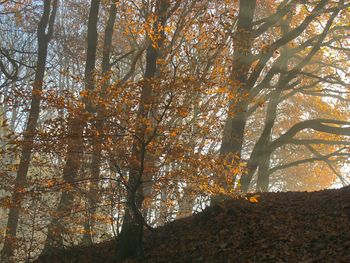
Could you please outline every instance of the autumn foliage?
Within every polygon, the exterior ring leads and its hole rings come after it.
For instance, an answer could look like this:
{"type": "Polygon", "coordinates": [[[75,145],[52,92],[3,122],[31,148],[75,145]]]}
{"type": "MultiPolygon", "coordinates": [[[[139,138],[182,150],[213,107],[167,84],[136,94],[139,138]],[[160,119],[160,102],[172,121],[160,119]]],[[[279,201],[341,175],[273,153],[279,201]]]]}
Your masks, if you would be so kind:
{"type": "Polygon", "coordinates": [[[349,37],[350,1],[335,1],[276,1],[260,0],[220,1],[157,0],[147,1],[109,0],[73,1],[69,0],[15,1],[0,1],[0,68],[0,188],[2,260],[6,262],[30,262],[38,257],[42,259],[60,249],[77,245],[90,245],[115,238],[119,241],[114,254],[119,262],[129,256],[143,257],[143,232],[187,216],[228,199],[240,197],[251,205],[260,203],[260,194],[244,196],[248,192],[286,191],[310,191],[349,185],[349,170],[349,37]]]}

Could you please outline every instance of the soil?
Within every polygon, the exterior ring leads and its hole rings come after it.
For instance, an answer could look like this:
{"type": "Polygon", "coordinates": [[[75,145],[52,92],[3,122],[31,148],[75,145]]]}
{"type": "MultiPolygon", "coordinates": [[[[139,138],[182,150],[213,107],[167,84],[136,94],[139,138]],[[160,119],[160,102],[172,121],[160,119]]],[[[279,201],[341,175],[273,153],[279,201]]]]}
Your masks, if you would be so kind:
{"type": "MultiPolygon", "coordinates": [[[[245,263],[254,262],[338,262],[350,263],[350,186],[335,190],[326,190],[315,192],[285,192],[252,194],[237,199],[229,200],[208,208],[201,212],[190,217],[178,220],[156,229],[152,232],[145,232],[144,250],[145,258],[142,262],[177,262],[181,263],[192,262],[241,262],[245,263]]],[[[64,257],[51,257],[48,262],[113,262],[116,248],[116,242],[112,241],[89,247],[73,248],[64,252],[64,257]]],[[[136,259],[129,259],[124,262],[140,262],[136,259]]]]}

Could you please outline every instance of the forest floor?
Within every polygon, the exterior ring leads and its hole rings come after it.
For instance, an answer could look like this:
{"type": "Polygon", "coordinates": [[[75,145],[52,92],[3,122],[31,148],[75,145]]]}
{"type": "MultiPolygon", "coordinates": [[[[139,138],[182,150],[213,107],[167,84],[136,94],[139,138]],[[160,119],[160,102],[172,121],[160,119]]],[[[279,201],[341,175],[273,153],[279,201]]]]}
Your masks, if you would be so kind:
{"type": "MultiPolygon", "coordinates": [[[[312,192],[296,192],[262,193],[232,200],[228,200],[217,205],[207,208],[202,212],[187,218],[177,220],[155,230],[153,234],[145,234],[145,262],[241,262],[245,263],[254,262],[350,262],[350,187],[345,187],[341,189],[312,192]]],[[[115,247],[111,241],[86,250],[82,253],[78,253],[80,259],[72,260],[66,262],[113,262],[112,257],[115,247]]],[[[132,259],[125,262],[138,262],[132,259]]]]}

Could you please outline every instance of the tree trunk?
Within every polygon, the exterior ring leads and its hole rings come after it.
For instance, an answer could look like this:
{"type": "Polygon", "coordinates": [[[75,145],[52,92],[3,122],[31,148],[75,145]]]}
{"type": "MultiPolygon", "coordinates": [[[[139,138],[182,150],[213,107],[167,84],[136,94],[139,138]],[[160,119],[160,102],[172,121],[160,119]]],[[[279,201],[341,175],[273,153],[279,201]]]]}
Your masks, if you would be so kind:
{"type": "MultiPolygon", "coordinates": [[[[264,129],[259,139],[255,145],[251,154],[250,158],[248,162],[248,174],[243,177],[241,181],[241,189],[243,192],[247,192],[251,181],[253,176],[259,166],[259,173],[263,178],[265,173],[266,165],[268,166],[271,153],[268,150],[268,145],[270,141],[272,130],[277,114],[277,108],[282,90],[281,83],[279,83],[276,88],[272,95],[269,103],[267,109],[264,129]]],[[[263,190],[261,188],[261,183],[268,184],[268,180],[261,178],[258,182],[259,187],[256,188],[261,191],[267,191],[268,186],[264,185],[263,190]]]]}
{"type": "MultiPolygon", "coordinates": [[[[240,160],[244,137],[244,131],[247,118],[247,111],[249,103],[249,94],[251,87],[247,85],[247,80],[251,62],[251,50],[253,38],[252,36],[253,30],[253,22],[256,5],[256,0],[240,0],[240,7],[237,28],[233,39],[234,43],[234,52],[232,66],[232,70],[230,78],[232,84],[230,91],[232,98],[229,103],[228,108],[228,115],[225,123],[221,147],[220,150],[220,154],[230,162],[234,160],[240,160]]],[[[226,184],[226,178],[219,178],[219,185],[224,188],[228,187],[226,184]]]]}
{"type": "Polygon", "coordinates": [[[156,13],[158,18],[153,27],[156,33],[162,36],[156,43],[150,43],[146,51],[146,65],[144,77],[144,84],[142,88],[138,116],[139,121],[136,133],[136,137],[132,149],[132,159],[137,160],[130,165],[127,195],[127,204],[125,208],[125,213],[121,232],[119,236],[117,252],[117,262],[121,262],[125,259],[129,257],[138,255],[139,257],[143,257],[142,246],[142,237],[144,222],[141,212],[142,205],[145,195],[142,181],[151,180],[153,174],[144,174],[144,172],[147,149],[145,134],[147,128],[144,122],[145,119],[149,119],[149,115],[152,109],[152,83],[157,71],[157,60],[159,57],[159,51],[163,45],[164,35],[163,29],[166,23],[169,4],[169,0],[157,0],[156,5],[156,13]],[[161,28],[161,33],[157,31],[161,28]]]}
{"type": "MultiPolygon", "coordinates": [[[[87,199],[88,197],[88,211],[86,219],[84,226],[83,244],[93,244],[93,234],[94,218],[96,210],[99,201],[98,194],[98,188],[100,173],[100,169],[102,157],[102,141],[100,135],[103,135],[103,130],[104,110],[97,105],[96,109],[92,109],[93,113],[97,114],[97,118],[95,124],[95,128],[98,133],[94,135],[92,145],[92,158],[90,166],[90,171],[91,179],[87,199]]],[[[104,37],[103,53],[102,62],[102,77],[109,77],[110,65],[110,58],[114,28],[116,17],[117,11],[116,4],[116,0],[112,0],[114,1],[110,4],[109,16],[105,30],[104,37]]],[[[108,82],[107,82],[102,86],[102,90],[100,96],[105,99],[108,82]]]]}
{"type": "MultiPolygon", "coordinates": [[[[74,115],[76,116],[71,116],[69,124],[68,145],[66,161],[63,171],[63,179],[68,185],[74,181],[77,177],[81,162],[83,143],[83,131],[85,124],[81,119],[81,110],[74,115]]],[[[63,248],[63,236],[65,232],[64,224],[61,221],[63,217],[69,215],[72,209],[74,198],[74,196],[71,189],[67,189],[62,192],[59,204],[57,208],[57,216],[53,218],[48,228],[48,232],[42,256],[55,252],[56,248],[63,248]]],[[[94,89],[94,74],[96,59],[97,40],[98,36],[97,32],[98,12],[99,12],[100,0],[91,0],[90,10],[88,22],[87,52],[86,56],[85,73],[85,89],[91,96],[91,93],[94,89]]],[[[91,113],[92,109],[92,105],[89,99],[89,96],[82,99],[85,105],[85,110],[91,113]]]]}
{"type": "Polygon", "coordinates": [[[28,119],[24,133],[23,139],[23,143],[20,160],[15,181],[14,190],[12,197],[12,206],[9,211],[7,226],[5,236],[4,245],[1,254],[2,262],[13,262],[14,251],[16,246],[16,235],[20,213],[19,213],[23,196],[20,192],[26,185],[27,175],[29,167],[35,134],[40,112],[41,92],[42,92],[47,58],[48,44],[52,37],[55,18],[57,10],[58,0],[43,0],[44,8],[37,30],[38,54],[34,81],[32,93],[32,99],[28,119]]]}
{"type": "Polygon", "coordinates": [[[69,139],[67,153],[65,164],[63,171],[63,180],[67,185],[67,189],[63,189],[59,204],[57,208],[56,214],[52,220],[48,227],[48,231],[44,249],[43,248],[42,255],[50,254],[55,251],[55,249],[63,247],[63,236],[65,232],[65,224],[60,221],[65,217],[69,215],[73,204],[74,198],[70,184],[73,183],[76,176],[80,167],[81,161],[82,131],[81,133],[83,124],[78,117],[72,117],[69,122],[70,130],[69,135],[68,133],[69,139]]]}
{"type": "MultiPolygon", "coordinates": [[[[248,163],[248,174],[243,177],[241,181],[241,189],[243,192],[247,192],[254,174],[258,168],[258,177],[256,191],[268,191],[269,180],[268,175],[270,159],[271,152],[268,151],[268,144],[269,144],[275,120],[277,116],[277,109],[282,92],[283,86],[287,84],[284,78],[280,77],[275,89],[273,92],[267,107],[264,129],[253,149],[250,157],[248,163]]],[[[287,71],[288,58],[287,49],[283,47],[282,52],[280,59],[276,61],[276,65],[274,66],[279,72],[283,72],[287,71]]],[[[288,33],[289,29],[289,22],[291,18],[291,12],[287,15],[287,19],[281,22],[281,30],[284,36],[288,33]]]]}
{"type": "Polygon", "coordinates": [[[270,154],[265,152],[261,158],[259,165],[258,174],[257,184],[256,191],[259,192],[267,192],[269,189],[269,175],[268,171],[269,171],[270,158],[270,154]]]}

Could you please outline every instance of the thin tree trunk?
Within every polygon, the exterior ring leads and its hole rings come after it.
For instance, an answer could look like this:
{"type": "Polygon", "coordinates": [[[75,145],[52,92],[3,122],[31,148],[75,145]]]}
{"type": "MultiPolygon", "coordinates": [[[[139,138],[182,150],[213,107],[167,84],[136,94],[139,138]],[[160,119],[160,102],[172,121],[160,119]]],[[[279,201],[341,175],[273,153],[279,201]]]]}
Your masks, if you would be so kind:
{"type": "MultiPolygon", "coordinates": [[[[90,169],[91,179],[87,199],[88,197],[88,205],[89,209],[88,214],[84,226],[84,230],[83,243],[88,244],[93,244],[93,235],[94,217],[96,210],[97,205],[99,201],[98,194],[98,186],[100,173],[100,169],[102,157],[102,141],[100,135],[104,134],[103,133],[103,128],[104,110],[98,107],[92,110],[92,112],[97,114],[97,119],[95,123],[95,128],[98,133],[94,135],[92,145],[92,160],[90,165],[90,169]]],[[[114,23],[115,25],[117,11],[116,4],[116,0],[112,1],[109,12],[109,16],[105,30],[104,37],[104,41],[102,63],[102,76],[108,78],[110,73],[110,56],[112,47],[112,43],[114,28],[114,23]]],[[[100,96],[105,99],[106,93],[105,95],[108,84],[108,80],[102,87],[100,96]]]]}
{"type": "Polygon", "coordinates": [[[26,185],[27,176],[33,147],[33,143],[36,131],[40,110],[41,94],[43,87],[47,56],[48,46],[53,34],[53,28],[57,10],[58,0],[44,0],[43,14],[38,25],[37,31],[38,53],[35,76],[32,93],[32,100],[28,119],[24,133],[23,140],[23,145],[19,165],[15,182],[14,191],[12,195],[12,206],[9,211],[8,219],[4,243],[1,255],[2,262],[13,262],[14,251],[16,247],[16,235],[20,213],[21,204],[23,197],[20,192],[26,185]]]}
{"type": "MultiPolygon", "coordinates": [[[[68,145],[66,161],[63,171],[63,179],[65,183],[69,184],[73,182],[77,177],[81,162],[83,143],[83,131],[85,124],[80,118],[80,111],[74,115],[76,116],[71,116],[69,124],[68,145]]],[[[90,94],[83,99],[86,111],[91,112],[92,105],[89,99],[89,96],[94,89],[94,74],[96,59],[97,40],[98,36],[97,32],[98,12],[99,12],[100,0],[91,0],[90,10],[88,22],[87,52],[86,56],[85,73],[85,90],[90,94]]],[[[62,222],[62,218],[70,214],[74,200],[74,196],[71,189],[67,189],[62,192],[59,204],[57,208],[57,215],[52,220],[48,228],[48,232],[44,248],[42,252],[42,256],[55,252],[55,249],[63,247],[63,237],[65,233],[65,226],[62,222]]]]}
{"type": "Polygon", "coordinates": [[[157,60],[159,57],[159,49],[163,46],[164,34],[163,29],[161,32],[157,32],[160,27],[164,28],[167,19],[167,15],[169,4],[169,0],[157,0],[156,5],[157,20],[153,26],[156,33],[163,36],[157,42],[149,45],[146,51],[146,65],[144,77],[144,84],[142,88],[140,102],[138,117],[139,122],[138,124],[135,141],[132,147],[132,159],[137,160],[131,166],[129,173],[129,177],[127,193],[127,203],[121,233],[120,232],[117,253],[117,262],[121,262],[128,257],[136,255],[142,257],[142,243],[143,223],[144,219],[141,213],[142,204],[145,197],[142,180],[143,181],[152,179],[152,175],[144,174],[144,169],[147,151],[147,146],[145,142],[145,135],[146,127],[144,120],[149,118],[148,116],[152,109],[152,83],[157,71],[157,60]],[[147,176],[147,178],[142,177],[147,176]]]}

